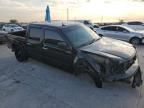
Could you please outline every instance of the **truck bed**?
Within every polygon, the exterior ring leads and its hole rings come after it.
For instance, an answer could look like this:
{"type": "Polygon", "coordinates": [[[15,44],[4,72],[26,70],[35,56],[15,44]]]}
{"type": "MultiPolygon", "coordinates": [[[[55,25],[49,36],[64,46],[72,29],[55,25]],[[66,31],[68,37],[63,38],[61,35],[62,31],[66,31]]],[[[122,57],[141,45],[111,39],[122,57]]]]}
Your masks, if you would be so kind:
{"type": "Polygon", "coordinates": [[[18,36],[21,37],[25,37],[26,35],[26,30],[22,30],[24,31],[12,32],[7,34],[18,36]]]}
{"type": "Polygon", "coordinates": [[[12,48],[13,44],[18,44],[21,45],[21,44],[25,44],[26,41],[26,31],[25,30],[24,31],[19,31],[19,32],[12,32],[12,33],[9,33],[5,36],[6,37],[7,43],[8,44],[9,48],[12,48]],[[20,43],[20,44],[19,43],[20,43]]]}

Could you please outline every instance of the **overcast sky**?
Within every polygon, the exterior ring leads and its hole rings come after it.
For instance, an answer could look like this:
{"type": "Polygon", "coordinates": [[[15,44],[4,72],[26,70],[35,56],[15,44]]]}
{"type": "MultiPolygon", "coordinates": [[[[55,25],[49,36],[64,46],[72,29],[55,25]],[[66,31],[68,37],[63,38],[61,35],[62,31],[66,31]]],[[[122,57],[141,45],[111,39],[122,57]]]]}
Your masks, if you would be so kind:
{"type": "Polygon", "coordinates": [[[106,21],[118,21],[119,19],[130,20],[143,20],[144,22],[144,0],[0,0],[0,21],[8,21],[11,19],[16,19],[21,22],[41,21],[44,21],[45,11],[46,6],[48,5],[50,6],[51,16],[53,20],[66,20],[67,16],[67,7],[69,10],[69,19],[89,19],[97,22],[106,21]]]}

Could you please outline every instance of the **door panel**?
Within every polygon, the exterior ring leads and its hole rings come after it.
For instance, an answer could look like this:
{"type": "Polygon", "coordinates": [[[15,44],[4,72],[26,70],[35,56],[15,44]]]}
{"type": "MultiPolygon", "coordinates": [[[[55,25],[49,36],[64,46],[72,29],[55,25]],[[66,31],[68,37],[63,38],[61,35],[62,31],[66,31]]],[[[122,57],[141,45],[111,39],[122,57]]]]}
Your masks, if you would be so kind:
{"type": "Polygon", "coordinates": [[[107,38],[108,37],[117,39],[116,34],[118,33],[114,31],[106,31],[105,29],[104,34],[107,38]]]}
{"type": "Polygon", "coordinates": [[[102,28],[104,36],[112,38],[117,38],[115,35],[117,34],[116,29],[116,27],[112,26],[106,26],[108,27],[104,27],[102,28]]]}
{"type": "Polygon", "coordinates": [[[56,46],[49,44],[44,44],[42,48],[43,49],[42,53],[43,52],[44,61],[45,60],[55,65],[63,65],[68,66],[72,64],[72,60],[73,60],[72,56],[72,52],[69,50],[70,51],[62,49],[57,46],[56,46]]]}
{"type": "Polygon", "coordinates": [[[41,55],[42,49],[41,50],[42,42],[41,41],[44,36],[43,35],[43,29],[38,27],[31,27],[29,33],[29,37],[26,44],[27,44],[27,47],[29,55],[33,58],[37,59],[41,59],[42,57],[42,53],[41,55]]]}
{"type": "Polygon", "coordinates": [[[41,43],[37,43],[35,42],[34,44],[34,41],[30,41],[30,39],[27,43],[27,47],[28,53],[32,58],[34,58],[38,59],[36,58],[41,59],[42,58],[41,55],[41,45],[42,47],[41,43]]]}
{"type": "Polygon", "coordinates": [[[68,67],[72,66],[73,58],[72,50],[63,48],[60,48],[58,45],[59,42],[64,42],[66,43],[64,39],[62,37],[60,33],[56,30],[50,30],[46,29],[45,32],[45,39],[43,43],[42,50],[42,54],[44,61],[50,62],[51,63],[55,65],[61,66],[66,65],[64,66],[68,67]]]}
{"type": "Polygon", "coordinates": [[[125,41],[129,41],[129,39],[131,35],[131,33],[127,30],[126,29],[121,27],[117,27],[117,35],[116,35],[118,39],[125,41]]]}

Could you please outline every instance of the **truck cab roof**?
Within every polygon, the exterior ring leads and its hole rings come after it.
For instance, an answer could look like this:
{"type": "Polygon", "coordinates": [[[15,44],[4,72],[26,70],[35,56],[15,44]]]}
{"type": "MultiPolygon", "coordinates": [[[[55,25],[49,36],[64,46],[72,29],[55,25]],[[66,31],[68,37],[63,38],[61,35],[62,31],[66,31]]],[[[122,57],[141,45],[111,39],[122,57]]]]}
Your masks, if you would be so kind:
{"type": "Polygon", "coordinates": [[[77,25],[81,24],[77,22],[55,22],[47,23],[49,22],[45,22],[43,23],[33,23],[28,25],[31,27],[37,27],[35,26],[40,27],[45,26],[46,27],[59,28],[59,29],[68,27],[76,25],[77,25]]]}

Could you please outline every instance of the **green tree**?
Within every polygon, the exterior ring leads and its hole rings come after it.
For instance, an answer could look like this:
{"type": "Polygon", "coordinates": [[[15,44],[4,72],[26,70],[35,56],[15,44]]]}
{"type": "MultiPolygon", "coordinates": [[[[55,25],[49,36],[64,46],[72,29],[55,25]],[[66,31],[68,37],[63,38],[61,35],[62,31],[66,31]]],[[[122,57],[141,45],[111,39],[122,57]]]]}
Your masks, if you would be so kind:
{"type": "Polygon", "coordinates": [[[19,22],[15,19],[12,19],[8,22],[13,23],[17,23],[19,22]]]}

